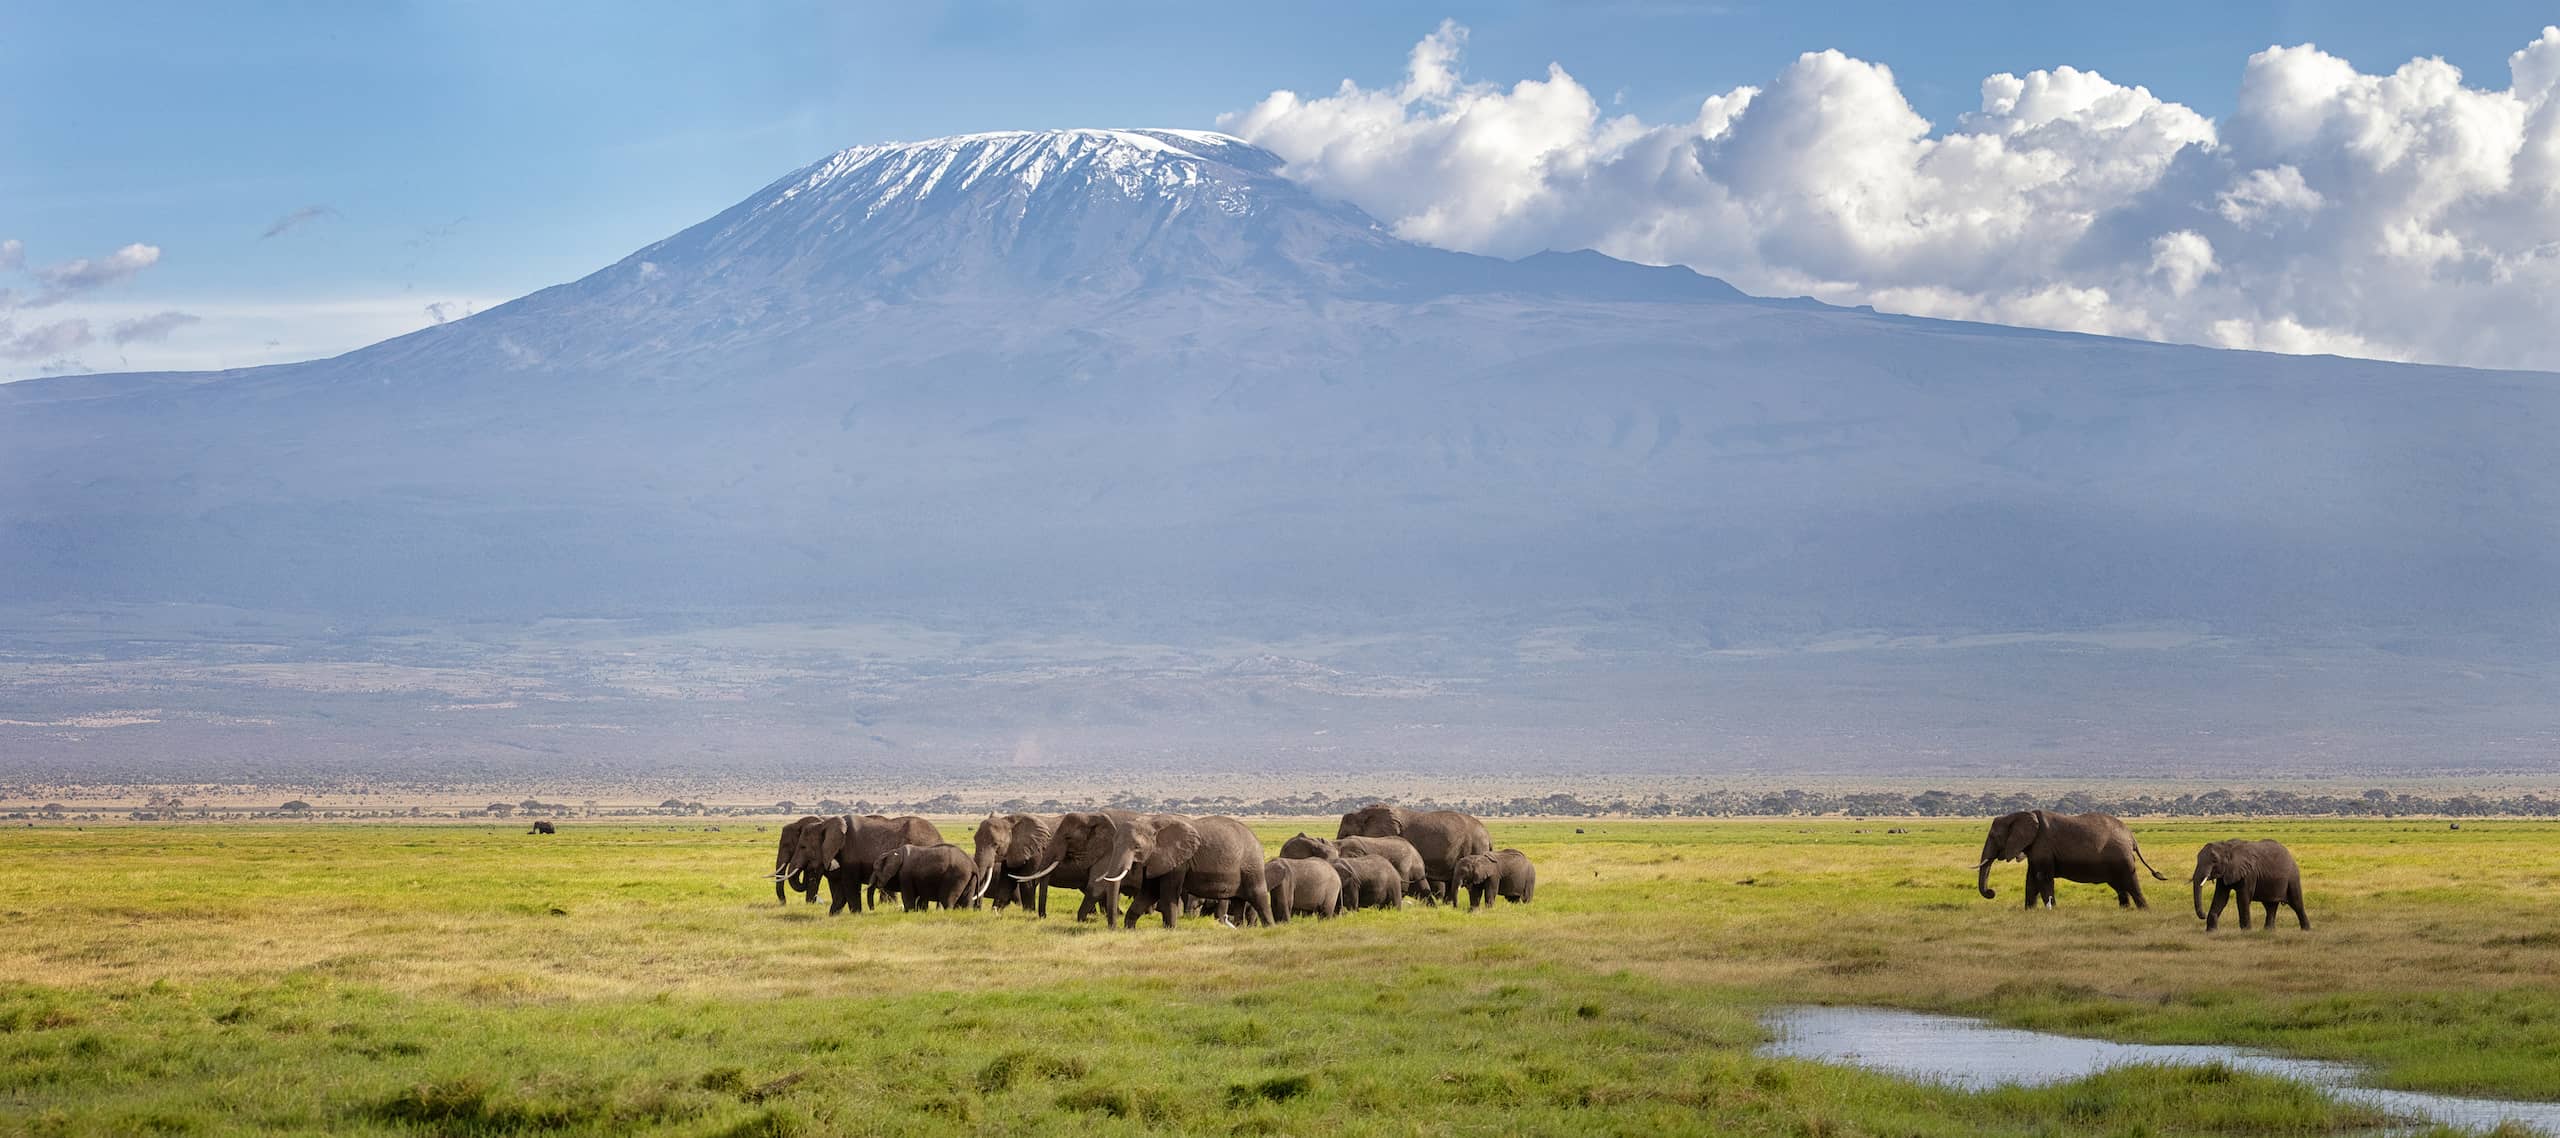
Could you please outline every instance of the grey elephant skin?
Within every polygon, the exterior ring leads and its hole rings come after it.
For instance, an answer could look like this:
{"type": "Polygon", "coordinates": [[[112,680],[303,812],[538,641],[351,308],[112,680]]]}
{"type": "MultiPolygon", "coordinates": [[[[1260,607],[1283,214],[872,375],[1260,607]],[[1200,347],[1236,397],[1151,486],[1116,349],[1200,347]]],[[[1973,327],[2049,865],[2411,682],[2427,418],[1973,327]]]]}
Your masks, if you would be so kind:
{"type": "Polygon", "coordinates": [[[1234,901],[1246,919],[1269,925],[1274,920],[1263,874],[1265,859],[1260,841],[1242,821],[1228,816],[1195,817],[1170,814],[1143,814],[1127,819],[1133,868],[1123,883],[1131,899],[1124,918],[1125,927],[1134,927],[1139,917],[1150,911],[1160,913],[1166,928],[1174,927],[1186,898],[1198,898],[1207,907],[1234,901]]]}
{"type": "Polygon", "coordinates": [[[1469,912],[1493,904],[1495,899],[1525,904],[1534,900],[1536,881],[1535,867],[1524,853],[1516,849],[1506,848],[1487,854],[1476,854],[1460,860],[1457,869],[1457,884],[1467,892],[1469,912]]]}
{"type": "Polygon", "coordinates": [[[923,911],[936,904],[947,910],[965,907],[971,903],[979,878],[975,863],[967,851],[946,842],[927,845],[904,845],[879,857],[874,863],[868,877],[874,887],[898,897],[906,911],[923,911]]]}
{"type": "Polygon", "coordinates": [[[2274,929],[2278,904],[2290,907],[2304,932],[2312,928],[2305,911],[2299,866],[2291,853],[2280,841],[2234,839],[2208,843],[2199,850],[2190,886],[2196,917],[2205,921],[2208,932],[2215,930],[2227,902],[2237,898],[2240,928],[2250,930],[2252,905],[2264,906],[2266,929],[2274,929]],[[2209,913],[2202,898],[2202,884],[2210,879],[2217,886],[2209,913]]]}
{"type": "Polygon", "coordinates": [[[1397,869],[1406,896],[1431,901],[1430,884],[1425,865],[1419,852],[1411,843],[1400,837],[1354,837],[1334,839],[1319,838],[1301,832],[1284,842],[1282,856],[1288,858],[1310,858],[1329,861],[1345,855],[1366,854],[1383,858],[1397,869]]]}
{"type": "Polygon", "coordinates": [[[1346,910],[1368,908],[1401,908],[1405,893],[1402,880],[1392,863],[1381,857],[1367,854],[1345,854],[1332,859],[1330,863],[1343,883],[1342,908],[1346,910]]]}
{"type": "Polygon", "coordinates": [[[816,826],[804,826],[798,835],[797,852],[792,861],[797,872],[824,879],[830,893],[830,916],[850,909],[858,914],[871,904],[863,890],[871,884],[870,871],[881,855],[904,845],[931,845],[943,843],[943,837],[931,821],[915,816],[890,817],[875,815],[844,815],[819,819],[816,826]]]}
{"type": "Polygon", "coordinates": [[[983,818],[972,831],[973,856],[980,878],[978,893],[1000,911],[1019,901],[1029,906],[1041,885],[1027,878],[1048,862],[1056,838],[1060,818],[1026,813],[996,813],[983,818]]]}
{"type": "Polygon", "coordinates": [[[1023,902],[1045,918],[1050,886],[1082,890],[1084,897],[1076,917],[1081,922],[1099,911],[1110,927],[1118,927],[1121,891],[1138,855],[1133,825],[1139,816],[1126,811],[1111,810],[1094,812],[1070,812],[1059,817],[1042,853],[1043,863],[1028,873],[1008,873],[1009,877],[1032,891],[1023,902]]]}
{"type": "Polygon", "coordinates": [[[1425,894],[1428,899],[1455,901],[1454,883],[1456,862],[1469,855],[1490,852],[1493,848],[1484,824],[1471,815],[1454,811],[1412,811],[1384,803],[1374,804],[1342,816],[1336,839],[1356,837],[1400,837],[1415,847],[1424,862],[1428,883],[1425,894]]]}
{"type": "Polygon", "coordinates": [[[787,904],[786,890],[803,893],[805,901],[814,903],[821,878],[818,874],[801,867],[804,857],[801,846],[804,841],[815,842],[817,827],[828,820],[818,816],[805,816],[783,826],[780,833],[775,867],[772,875],[777,902],[787,904]]]}
{"type": "Polygon", "coordinates": [[[2115,891],[2119,905],[2147,909],[2137,864],[2157,880],[2166,880],[2142,855],[2137,842],[2121,819],[2106,813],[2060,814],[2036,810],[2007,814],[1992,821],[1977,868],[1977,889],[1984,899],[1997,897],[1987,878],[1994,861],[2026,861],[2026,908],[2053,907],[2057,880],[2107,885],[2115,891]]]}
{"type": "Polygon", "coordinates": [[[1310,915],[1328,920],[1341,910],[1342,880],[1328,861],[1320,858],[1284,856],[1264,863],[1264,877],[1274,921],[1285,922],[1295,915],[1310,915]]]}

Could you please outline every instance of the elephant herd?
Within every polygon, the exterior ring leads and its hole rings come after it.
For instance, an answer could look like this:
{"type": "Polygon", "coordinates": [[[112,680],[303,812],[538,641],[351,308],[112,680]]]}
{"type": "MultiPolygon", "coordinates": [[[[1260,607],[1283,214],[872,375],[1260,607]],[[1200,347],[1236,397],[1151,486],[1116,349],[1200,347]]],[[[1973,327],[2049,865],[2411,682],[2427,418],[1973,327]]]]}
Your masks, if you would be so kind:
{"type": "MultiPolygon", "coordinates": [[[[2156,880],[2168,880],[2148,863],[2123,820],[2105,813],[2059,814],[2036,810],[2007,814],[1992,821],[1977,868],[1977,889],[1986,900],[1997,896],[1988,879],[1994,861],[2026,862],[2026,906],[2052,908],[2057,880],[2107,885],[2114,890],[2120,907],[2148,908],[2136,863],[2156,880]]],[[[2252,906],[2264,907],[2266,928],[2273,929],[2279,904],[2290,908],[2304,931],[2310,929],[2298,866],[2288,849],[2274,840],[2234,840],[2210,842],[2199,850],[2190,883],[2194,910],[2209,931],[2216,928],[2227,903],[2237,898],[2240,928],[2250,929],[2252,906]],[[2208,879],[2217,886],[2210,911],[2204,905],[2202,887],[2208,879]]]]}
{"type": "Polygon", "coordinates": [[[946,841],[932,822],[913,816],[852,815],[802,818],[783,827],[772,877],[778,902],[795,890],[813,903],[822,884],[830,892],[830,913],[868,908],[894,897],[908,910],[1015,905],[1045,918],[1053,887],[1080,892],[1079,921],[1099,912],[1112,927],[1131,927],[1151,912],[1172,928],[1178,916],[1200,912],[1226,923],[1279,923],[1298,915],[1328,918],[1348,909],[1398,907],[1408,898],[1434,904],[1467,894],[1470,910],[1502,900],[1525,904],[1535,897],[1535,868],[1518,849],[1495,850],[1481,820],[1455,811],[1415,811],[1379,803],[1344,815],[1333,839],[1299,833],[1269,859],[1259,838],[1237,818],[1105,810],[1059,814],[998,813],[980,820],[972,835],[972,851],[946,841]]]}

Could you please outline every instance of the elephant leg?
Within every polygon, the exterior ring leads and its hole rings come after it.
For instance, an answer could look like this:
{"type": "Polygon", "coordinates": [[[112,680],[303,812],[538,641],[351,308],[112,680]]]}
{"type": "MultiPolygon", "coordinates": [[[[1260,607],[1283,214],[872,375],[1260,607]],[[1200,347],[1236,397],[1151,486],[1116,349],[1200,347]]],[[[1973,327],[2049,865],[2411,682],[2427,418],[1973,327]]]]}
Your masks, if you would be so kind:
{"type": "Polygon", "coordinates": [[[2252,879],[2244,878],[2234,883],[2233,890],[2236,896],[2239,927],[2245,931],[2252,928],[2252,915],[2251,911],[2255,904],[2256,893],[2252,879]]]}
{"type": "MultiPolygon", "coordinates": [[[[2286,903],[2296,916],[2302,930],[2309,931],[2310,925],[2303,903],[2301,888],[2297,882],[2288,892],[2286,903]]],[[[2272,916],[2269,923],[2272,924],[2272,916]]]]}
{"type": "Polygon", "coordinates": [[[1045,919],[1048,915],[1049,883],[1045,878],[1037,883],[1037,916],[1041,919],[1045,919]]]}
{"type": "Polygon", "coordinates": [[[2214,898],[2207,915],[2206,924],[2208,932],[2217,930],[2219,920],[2232,891],[2230,886],[2217,880],[2214,898]]]}
{"type": "Polygon", "coordinates": [[[2280,902],[2271,900],[2263,903],[2262,928],[2271,932],[2276,922],[2276,915],[2280,902]]]}
{"type": "Polygon", "coordinates": [[[2126,890],[2129,894],[2133,908],[2147,910],[2148,906],[2139,875],[2128,866],[2125,878],[2128,884],[2126,890]]]}

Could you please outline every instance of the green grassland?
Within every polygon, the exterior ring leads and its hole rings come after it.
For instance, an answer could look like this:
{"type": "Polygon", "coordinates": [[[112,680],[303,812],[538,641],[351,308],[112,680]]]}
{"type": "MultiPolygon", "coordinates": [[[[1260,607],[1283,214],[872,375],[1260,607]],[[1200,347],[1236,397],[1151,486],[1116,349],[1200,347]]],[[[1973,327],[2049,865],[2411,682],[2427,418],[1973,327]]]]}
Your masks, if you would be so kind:
{"type": "MultiPolygon", "coordinates": [[[[0,1133],[757,1134],[2278,1134],[2358,1132],[2381,1120],[2298,1087],[2223,1069],[2128,1068],[2057,1087],[1969,1094],[1753,1053],[1762,1008],[1806,1000],[1969,1012],[2024,1026],[2143,1041],[2241,1043],[2368,1064],[2388,1087],[2560,1099],[2560,826],[2527,822],[2138,822],[2145,849],[2165,873],[2148,912],[2120,911],[2101,887],[2064,885],[2057,912],[2023,912],[2016,865],[1998,867],[1999,901],[1971,892],[1979,823],[1827,821],[1492,823],[1497,843],[1526,849],[1542,873],[1538,903],[1477,914],[1418,908],[1239,931],[1203,921],[1117,932],[1071,920],[1074,893],[1044,922],[995,911],[824,917],[824,906],[776,905],[766,880],[775,833],[750,825],[569,825],[549,839],[509,826],[98,826],[0,831],[0,1133]],[[2205,933],[2188,912],[2184,877],[2196,844],[2229,835],[2282,838],[2304,864],[2315,932],[2205,933]]],[[[1258,826],[1273,848],[1300,825],[1258,826]]]]}

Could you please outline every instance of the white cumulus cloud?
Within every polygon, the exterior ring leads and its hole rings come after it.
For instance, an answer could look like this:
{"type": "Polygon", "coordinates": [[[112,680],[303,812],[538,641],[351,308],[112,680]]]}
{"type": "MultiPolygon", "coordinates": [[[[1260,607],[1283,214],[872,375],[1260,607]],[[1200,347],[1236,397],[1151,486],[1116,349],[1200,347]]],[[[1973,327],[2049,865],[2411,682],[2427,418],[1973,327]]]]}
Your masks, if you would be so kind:
{"type": "Polygon", "coordinates": [[[1762,294],[1803,294],[1901,311],[2238,347],[2560,369],[2560,193],[2560,28],[2549,28],[2511,57],[2505,87],[2478,86],[2444,61],[2423,58],[2374,76],[2310,45],[2268,48],[2245,61],[2235,111],[2220,124],[2142,88],[2069,66],[1984,79],[1978,109],[1940,126],[1913,110],[1888,67],[1832,51],[1807,53],[1766,83],[1705,98],[1693,119],[1664,123],[1613,114],[1562,66],[1507,86],[1464,75],[1465,28],[1447,22],[1415,46],[1399,83],[1306,95],[1283,90],[1221,120],[1225,128],[1282,155],[1291,176],[1362,206],[1413,240],[1498,255],[1588,247],[1643,262],[1686,264],[1762,294]]]}

